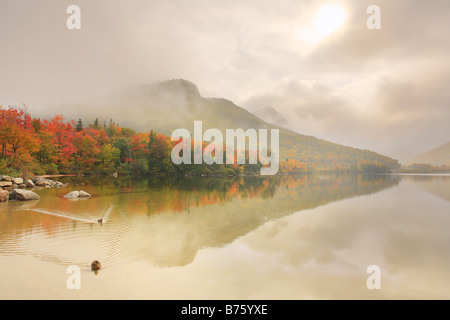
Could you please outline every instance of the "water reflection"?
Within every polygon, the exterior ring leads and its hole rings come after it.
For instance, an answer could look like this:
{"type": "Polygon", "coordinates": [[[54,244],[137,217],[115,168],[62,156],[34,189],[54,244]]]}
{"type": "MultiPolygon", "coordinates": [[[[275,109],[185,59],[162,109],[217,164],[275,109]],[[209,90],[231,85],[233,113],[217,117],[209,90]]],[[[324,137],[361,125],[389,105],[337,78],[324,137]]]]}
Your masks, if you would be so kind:
{"type": "Polygon", "coordinates": [[[200,249],[208,247],[222,247],[247,234],[269,221],[306,209],[311,209],[338,200],[371,194],[399,184],[400,176],[311,176],[262,178],[258,177],[220,178],[162,179],[153,178],[136,180],[128,178],[120,179],[81,179],[63,180],[70,183],[69,188],[36,190],[41,196],[41,200],[36,202],[12,202],[0,205],[0,255],[31,255],[40,260],[53,262],[62,265],[76,264],[88,271],[92,260],[98,259],[106,269],[114,264],[119,257],[132,261],[145,260],[159,267],[183,266],[191,263],[200,249]],[[67,192],[83,189],[94,196],[86,201],[71,201],[63,197],[67,192]],[[96,222],[103,217],[106,221],[103,225],[96,222]]]}
{"type": "Polygon", "coordinates": [[[410,181],[424,190],[440,198],[450,202],[450,192],[448,187],[450,182],[450,175],[446,174],[440,175],[405,175],[401,177],[405,181],[410,181]]]}

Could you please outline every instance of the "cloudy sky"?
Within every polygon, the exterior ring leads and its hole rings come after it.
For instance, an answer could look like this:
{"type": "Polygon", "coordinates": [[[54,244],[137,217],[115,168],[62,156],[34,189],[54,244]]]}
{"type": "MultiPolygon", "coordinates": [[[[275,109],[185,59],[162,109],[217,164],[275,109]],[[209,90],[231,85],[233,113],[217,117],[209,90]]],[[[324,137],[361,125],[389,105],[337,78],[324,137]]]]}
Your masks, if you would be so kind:
{"type": "Polygon", "coordinates": [[[249,110],[271,105],[289,121],[289,127],[299,132],[339,143],[372,150],[406,161],[418,154],[450,141],[450,36],[450,3],[446,0],[257,0],[120,0],[71,1],[38,0],[0,0],[0,105],[26,103],[36,116],[72,102],[97,101],[132,86],[175,78],[183,78],[196,83],[203,96],[226,98],[249,110]],[[81,30],[68,30],[66,9],[71,3],[81,7],[81,30]],[[366,23],[370,15],[365,11],[372,3],[381,7],[381,30],[368,30],[366,23]]]}

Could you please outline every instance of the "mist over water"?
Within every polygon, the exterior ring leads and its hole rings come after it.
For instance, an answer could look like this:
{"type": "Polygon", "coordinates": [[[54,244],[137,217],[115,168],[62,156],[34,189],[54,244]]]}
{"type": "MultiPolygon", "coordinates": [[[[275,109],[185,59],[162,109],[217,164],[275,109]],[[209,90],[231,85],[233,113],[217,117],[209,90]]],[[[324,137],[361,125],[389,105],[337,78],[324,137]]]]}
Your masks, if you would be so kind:
{"type": "Polygon", "coordinates": [[[446,272],[450,265],[448,228],[450,224],[449,209],[450,203],[446,196],[450,181],[449,176],[351,176],[307,175],[295,177],[194,178],[190,179],[91,179],[71,180],[69,188],[35,190],[41,195],[41,201],[24,203],[14,202],[0,205],[0,270],[1,298],[99,298],[98,293],[103,298],[172,299],[211,298],[240,299],[365,298],[449,298],[446,272]],[[67,266],[78,265],[82,271],[82,289],[75,292],[65,288],[67,266]],[[370,291],[366,286],[368,265],[379,265],[382,271],[382,290],[370,291]],[[91,199],[74,201],[63,198],[64,193],[81,188],[94,195],[91,199]],[[90,263],[94,260],[102,261],[103,268],[96,277],[90,270],[90,263]],[[104,224],[95,223],[102,216],[107,220],[104,224]],[[26,285],[31,290],[21,290],[26,285]]]}

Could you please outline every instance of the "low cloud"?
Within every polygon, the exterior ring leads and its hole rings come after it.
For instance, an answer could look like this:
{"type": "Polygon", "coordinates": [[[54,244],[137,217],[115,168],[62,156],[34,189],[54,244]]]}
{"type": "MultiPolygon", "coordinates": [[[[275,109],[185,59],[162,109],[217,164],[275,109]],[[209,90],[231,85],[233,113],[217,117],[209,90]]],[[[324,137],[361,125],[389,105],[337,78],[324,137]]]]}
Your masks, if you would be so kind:
{"type": "Polygon", "coordinates": [[[66,28],[66,8],[73,3],[67,0],[57,1],[3,0],[0,6],[0,37],[2,45],[0,56],[0,105],[27,103],[33,113],[44,116],[51,115],[55,110],[76,113],[71,106],[86,103],[98,108],[108,100],[133,87],[174,78],[184,78],[197,84],[203,96],[226,98],[249,110],[269,105],[277,109],[297,131],[344,144],[370,149],[405,161],[414,156],[448,141],[450,135],[449,114],[448,80],[450,41],[445,31],[450,27],[450,4],[443,0],[425,2],[420,0],[376,1],[381,8],[382,30],[367,30],[367,7],[373,3],[369,0],[331,1],[346,12],[346,19],[341,30],[312,42],[303,41],[299,34],[304,30],[313,30],[315,17],[326,1],[229,1],[225,2],[164,0],[123,2],[118,0],[78,1],[82,16],[81,31],[71,31],[66,28]]]}

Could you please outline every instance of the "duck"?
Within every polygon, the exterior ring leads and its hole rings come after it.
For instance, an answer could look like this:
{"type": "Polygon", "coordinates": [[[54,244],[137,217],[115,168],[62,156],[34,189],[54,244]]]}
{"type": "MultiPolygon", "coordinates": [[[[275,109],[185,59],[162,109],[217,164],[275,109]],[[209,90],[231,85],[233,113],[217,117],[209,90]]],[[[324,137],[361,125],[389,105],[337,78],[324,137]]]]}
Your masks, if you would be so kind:
{"type": "Polygon", "coordinates": [[[101,263],[98,261],[96,260],[92,262],[91,267],[92,271],[99,271],[101,268],[101,263]]]}

